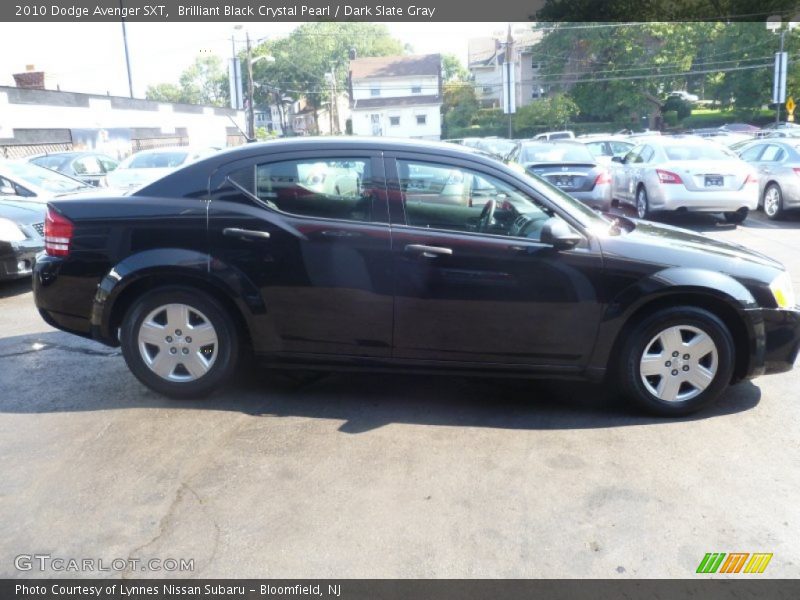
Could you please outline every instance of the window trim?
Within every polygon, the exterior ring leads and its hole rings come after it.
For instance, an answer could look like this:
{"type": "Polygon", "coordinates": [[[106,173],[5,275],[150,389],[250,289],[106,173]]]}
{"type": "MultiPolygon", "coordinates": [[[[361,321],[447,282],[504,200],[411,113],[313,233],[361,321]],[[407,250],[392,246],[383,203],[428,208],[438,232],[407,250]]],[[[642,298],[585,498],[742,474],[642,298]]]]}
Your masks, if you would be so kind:
{"type": "Polygon", "coordinates": [[[255,167],[261,164],[295,161],[330,160],[339,158],[362,159],[369,162],[375,191],[372,210],[373,220],[365,221],[328,217],[297,214],[274,208],[258,205],[253,202],[248,204],[268,215],[278,215],[285,218],[365,225],[384,226],[388,227],[390,223],[387,184],[384,162],[379,151],[363,148],[332,148],[324,152],[308,150],[291,152],[277,152],[273,151],[244,159],[235,160],[221,165],[210,174],[207,184],[205,201],[213,204],[215,191],[221,186],[227,176],[242,169],[255,167]]]}
{"type": "Polygon", "coordinates": [[[389,206],[390,222],[392,227],[421,232],[436,232],[450,235],[520,241],[545,247],[553,246],[530,238],[481,232],[461,231],[446,229],[423,227],[409,224],[400,186],[397,160],[426,162],[451,168],[469,169],[481,175],[499,180],[552,211],[570,225],[584,240],[574,248],[578,250],[592,251],[592,236],[587,233],[585,226],[527,183],[498,170],[493,170],[482,164],[453,157],[420,153],[393,151],[384,153],[386,184],[389,191],[389,206]]]}

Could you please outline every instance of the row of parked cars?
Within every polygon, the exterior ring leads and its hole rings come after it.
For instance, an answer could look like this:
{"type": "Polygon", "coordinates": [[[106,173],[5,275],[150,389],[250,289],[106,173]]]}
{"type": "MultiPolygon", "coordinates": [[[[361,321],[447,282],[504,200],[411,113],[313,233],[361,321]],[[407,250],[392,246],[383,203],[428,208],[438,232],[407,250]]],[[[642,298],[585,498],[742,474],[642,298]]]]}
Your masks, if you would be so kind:
{"type": "Polygon", "coordinates": [[[157,179],[216,150],[212,148],[164,147],[140,151],[120,161],[97,152],[61,152],[37,155],[21,160],[0,160],[0,280],[30,276],[37,253],[43,248],[43,235],[47,201],[88,193],[123,193],[157,179]]]}
{"type": "Polygon", "coordinates": [[[719,135],[663,135],[653,132],[631,135],[594,135],[575,138],[571,132],[552,132],[533,139],[514,141],[489,138],[478,142],[466,139],[462,143],[493,155],[516,167],[541,178],[586,204],[601,211],[609,211],[612,205],[627,204],[634,208],[638,217],[644,219],[665,211],[690,211],[722,213],[729,223],[744,222],[750,210],[761,209],[771,219],[780,219],[788,210],[800,208],[800,128],[785,127],[774,129],[770,134],[755,136],[756,128],[747,133],[738,128],[730,127],[719,135]]]}

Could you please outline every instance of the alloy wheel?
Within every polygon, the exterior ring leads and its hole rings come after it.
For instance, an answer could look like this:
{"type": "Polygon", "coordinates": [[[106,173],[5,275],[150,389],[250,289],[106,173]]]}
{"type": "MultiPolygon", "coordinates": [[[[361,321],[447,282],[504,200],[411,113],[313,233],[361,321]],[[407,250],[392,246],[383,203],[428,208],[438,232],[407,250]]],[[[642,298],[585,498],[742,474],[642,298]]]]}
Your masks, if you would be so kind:
{"type": "Polygon", "coordinates": [[[774,217],[779,212],[781,199],[779,190],[774,186],[770,186],[767,190],[765,194],[763,206],[765,214],[770,217],[774,217]]]}
{"type": "Polygon", "coordinates": [[[719,367],[719,359],[717,347],[710,335],[698,327],[687,325],[680,325],[666,328],[652,338],[646,346],[640,360],[640,374],[641,380],[648,392],[665,402],[682,402],[693,399],[704,391],[713,382],[719,367]]]}
{"type": "Polygon", "coordinates": [[[173,303],[161,306],[151,311],[141,323],[137,337],[137,345],[142,358],[147,367],[162,379],[175,382],[184,382],[195,381],[207,373],[213,365],[218,355],[218,335],[211,322],[202,312],[185,304],[173,303]]]}
{"type": "Polygon", "coordinates": [[[637,214],[640,219],[644,219],[647,215],[648,209],[648,205],[647,196],[644,188],[640,188],[637,194],[637,201],[636,206],[637,210],[637,214]]]}

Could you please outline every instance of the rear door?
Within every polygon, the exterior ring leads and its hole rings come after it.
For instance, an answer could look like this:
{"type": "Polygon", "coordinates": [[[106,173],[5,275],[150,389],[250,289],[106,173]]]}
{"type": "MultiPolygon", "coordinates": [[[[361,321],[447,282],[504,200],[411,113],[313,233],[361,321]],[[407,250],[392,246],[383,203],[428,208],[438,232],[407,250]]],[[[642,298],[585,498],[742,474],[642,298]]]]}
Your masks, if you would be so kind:
{"type": "Polygon", "coordinates": [[[383,164],[379,155],[371,151],[353,149],[269,154],[227,165],[213,174],[210,181],[209,238],[214,263],[242,274],[252,303],[263,307],[257,313],[253,343],[259,351],[344,356],[379,357],[391,355],[393,293],[391,272],[390,235],[383,164]]]}

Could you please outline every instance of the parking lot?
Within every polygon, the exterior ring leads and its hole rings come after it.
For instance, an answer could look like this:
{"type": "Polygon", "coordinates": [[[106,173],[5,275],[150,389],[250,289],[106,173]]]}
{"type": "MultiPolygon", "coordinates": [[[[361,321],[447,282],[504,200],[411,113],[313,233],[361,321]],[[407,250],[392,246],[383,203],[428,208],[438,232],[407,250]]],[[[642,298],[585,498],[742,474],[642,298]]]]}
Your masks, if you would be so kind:
{"type": "MultiPolygon", "coordinates": [[[[0,284],[0,528],[0,575],[8,578],[41,574],[15,569],[14,558],[21,554],[100,559],[195,559],[192,573],[143,572],[136,576],[408,578],[512,577],[691,577],[707,552],[765,552],[775,554],[762,578],[800,576],[800,469],[800,369],[735,385],[716,407],[689,418],[663,421],[631,413],[609,390],[587,384],[456,378],[410,375],[298,374],[292,377],[259,371],[205,401],[171,401],[148,391],[129,374],[119,351],[50,329],[35,312],[29,281],[0,284]]],[[[737,228],[705,216],[672,217],[669,222],[760,251],[785,263],[800,290],[800,216],[776,224],[757,213],[737,228]]]]}

